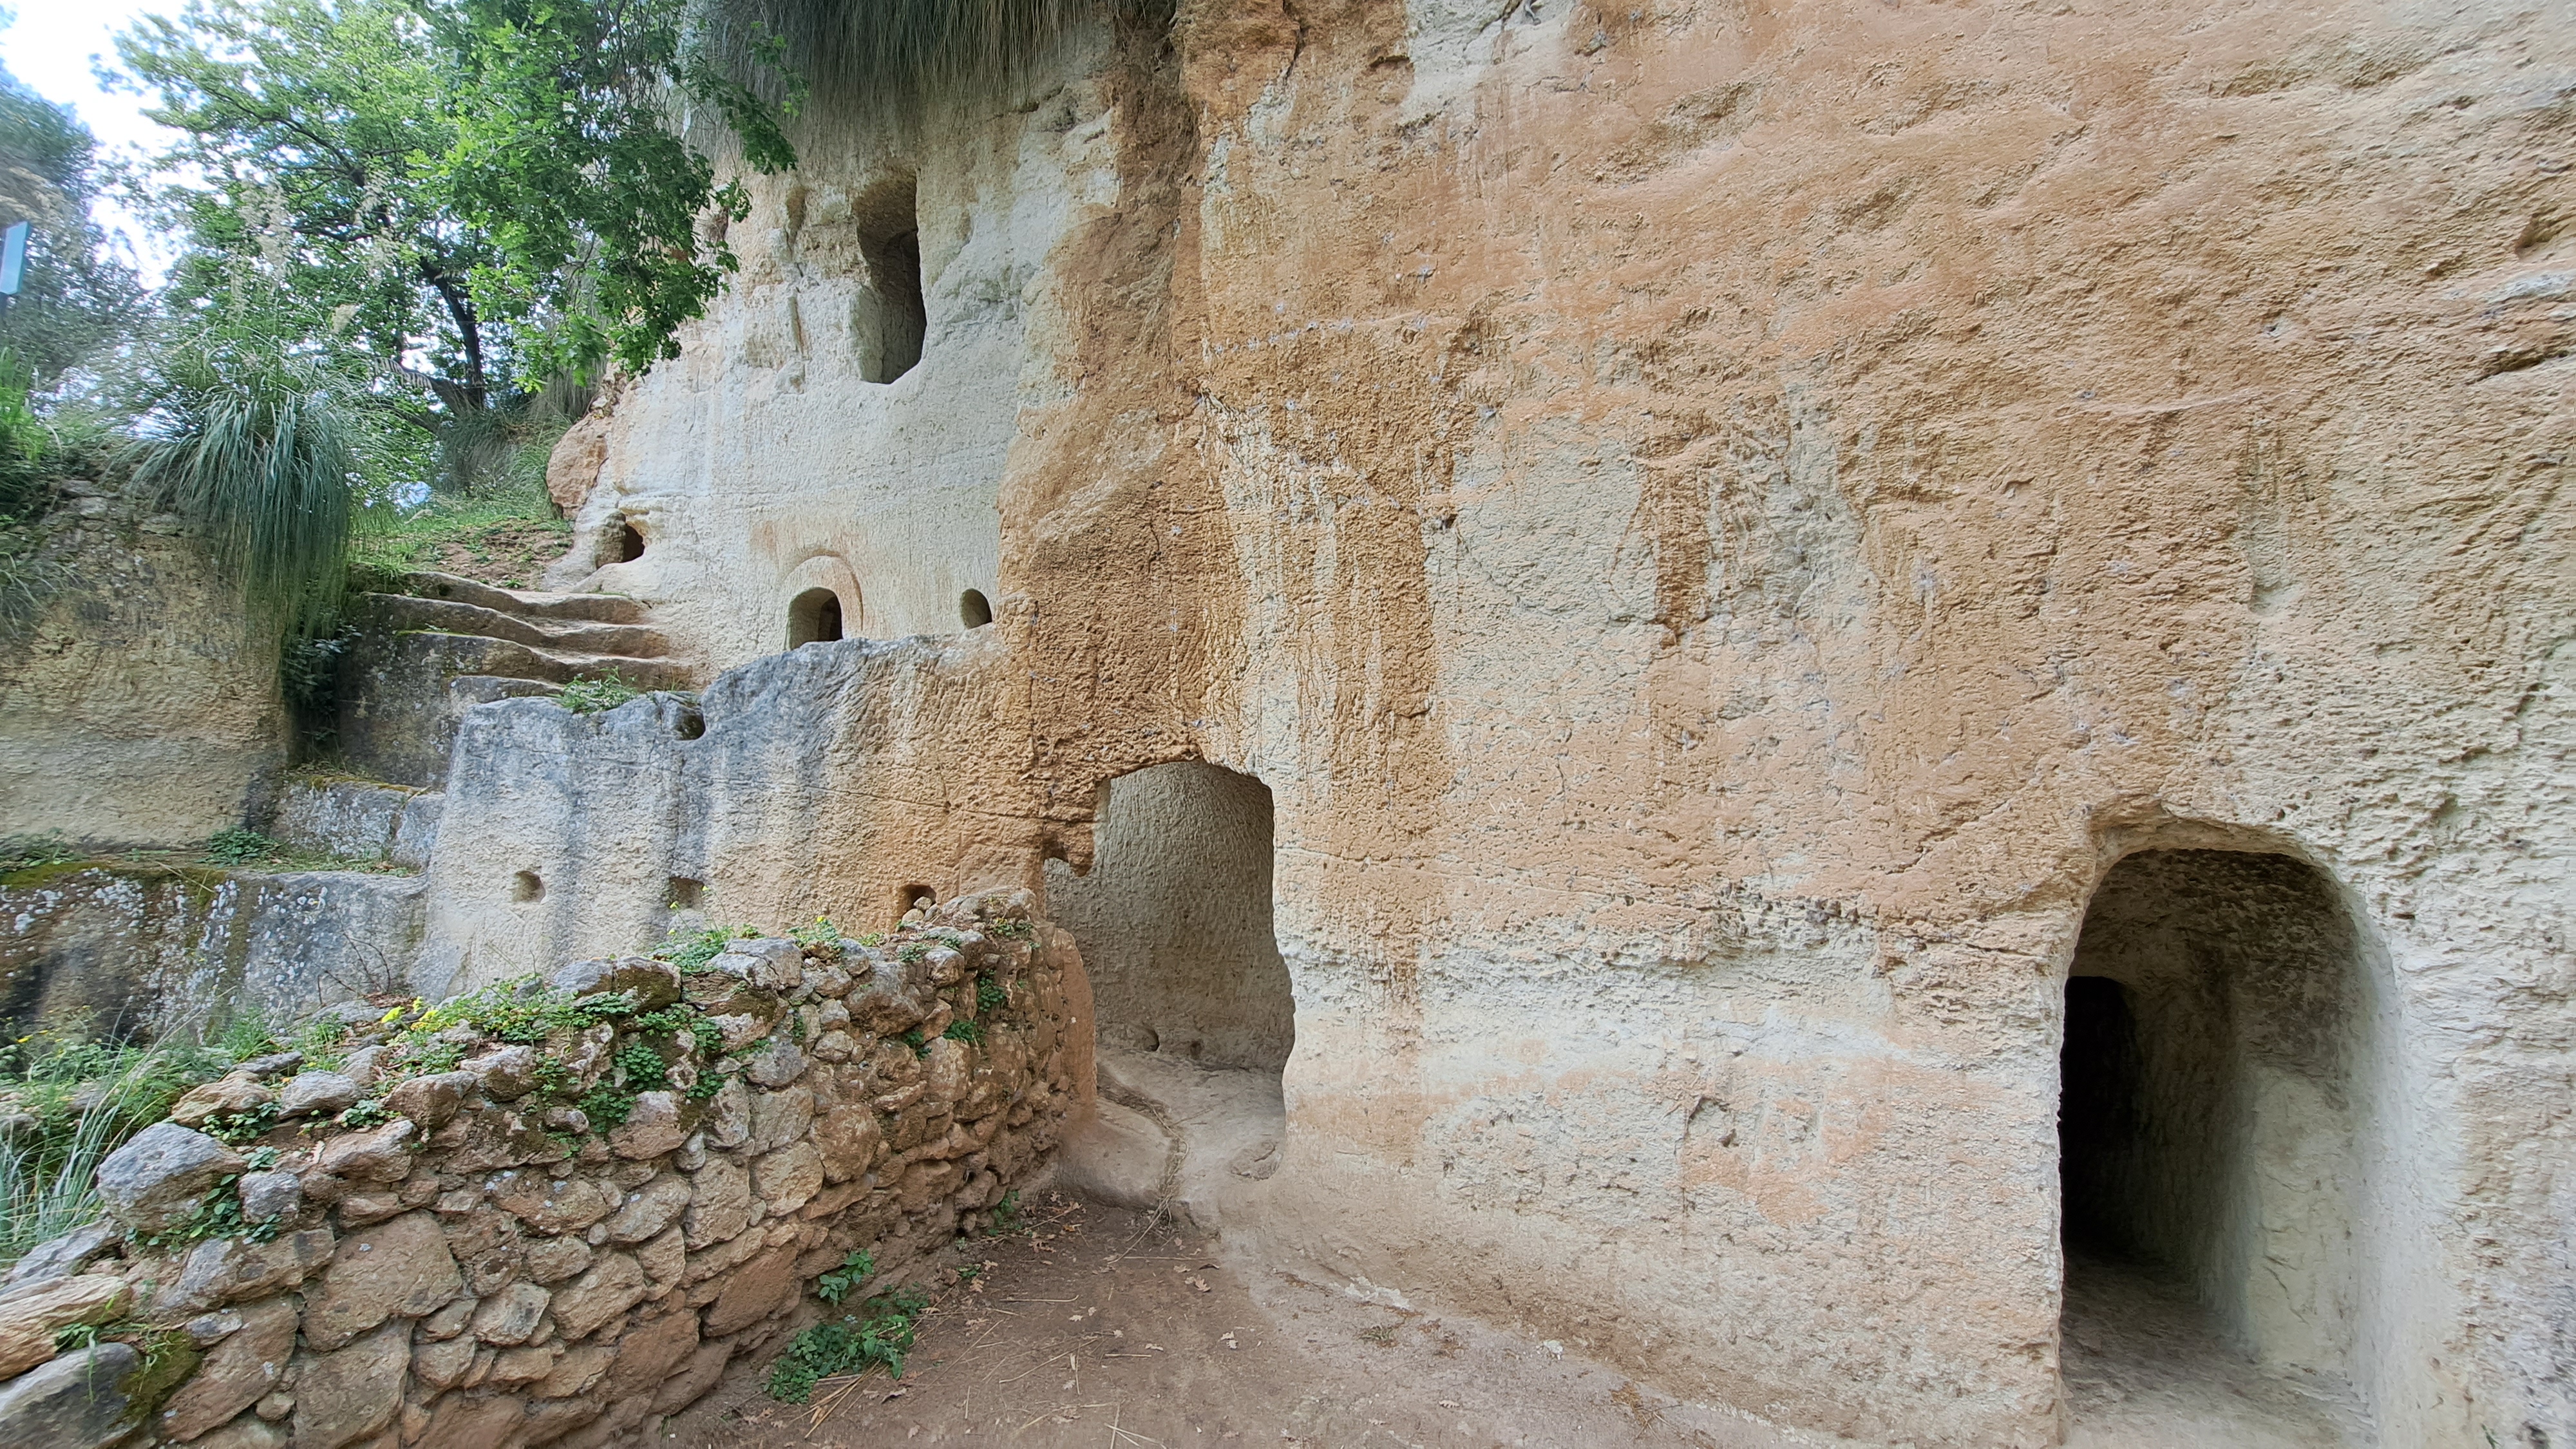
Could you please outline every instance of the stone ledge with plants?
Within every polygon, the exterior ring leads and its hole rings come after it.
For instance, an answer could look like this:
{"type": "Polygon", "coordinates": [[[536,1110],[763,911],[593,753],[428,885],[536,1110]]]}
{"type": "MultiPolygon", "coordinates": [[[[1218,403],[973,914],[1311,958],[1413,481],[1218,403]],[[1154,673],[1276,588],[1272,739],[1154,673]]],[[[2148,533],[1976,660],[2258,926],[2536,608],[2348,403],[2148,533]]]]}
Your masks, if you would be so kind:
{"type": "Polygon", "coordinates": [[[824,920],[780,938],[737,928],[673,940],[653,955],[587,961],[443,1002],[344,1003],[289,1034],[176,1053],[90,1047],[54,1051],[0,1109],[15,1248],[46,1232],[0,1284],[0,1443],[63,1446],[192,1444],[207,1449],[487,1449],[632,1438],[710,1389],[728,1364],[802,1329],[772,1372],[781,1394],[799,1398],[824,1377],[899,1365],[931,1253],[1004,1217],[1078,1101],[1079,966],[1069,937],[1033,917],[1025,892],[960,899],[887,935],[848,939],[824,920]],[[818,1302],[865,1307],[811,1327],[818,1302]]]}

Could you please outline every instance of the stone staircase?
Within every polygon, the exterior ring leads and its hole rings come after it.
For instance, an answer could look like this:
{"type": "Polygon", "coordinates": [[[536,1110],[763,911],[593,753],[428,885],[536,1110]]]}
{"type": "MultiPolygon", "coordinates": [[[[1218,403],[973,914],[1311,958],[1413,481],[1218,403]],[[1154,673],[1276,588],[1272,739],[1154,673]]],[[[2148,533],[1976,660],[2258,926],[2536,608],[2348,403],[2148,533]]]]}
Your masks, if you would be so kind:
{"type": "Polygon", "coordinates": [[[474,705],[514,696],[554,694],[567,682],[615,677],[640,690],[686,689],[695,682],[687,665],[668,657],[668,640],[647,623],[642,603],[624,596],[580,593],[560,594],[506,589],[444,573],[418,572],[403,576],[403,592],[361,594],[348,608],[355,633],[339,669],[338,746],[349,767],[392,784],[434,789],[443,785],[457,725],[474,705]]]}

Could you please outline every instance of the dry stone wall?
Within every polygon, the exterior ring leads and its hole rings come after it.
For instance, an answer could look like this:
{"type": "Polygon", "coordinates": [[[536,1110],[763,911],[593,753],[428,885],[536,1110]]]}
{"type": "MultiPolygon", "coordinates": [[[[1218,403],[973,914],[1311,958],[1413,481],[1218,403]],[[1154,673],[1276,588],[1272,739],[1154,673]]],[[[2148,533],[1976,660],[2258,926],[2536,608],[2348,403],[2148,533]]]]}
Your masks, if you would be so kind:
{"type": "Polygon", "coordinates": [[[192,1093],[108,1159],[99,1180],[114,1219],[30,1254],[0,1300],[0,1444],[187,1444],[207,1449],[485,1449],[630,1438],[707,1391],[731,1360],[772,1345],[798,1324],[803,1283],[868,1249],[883,1288],[987,1215],[1040,1164],[1091,1089],[1087,986],[1068,936],[1031,916],[1027,895],[970,897],[869,941],[711,937],[672,960],[598,959],[428,1011],[361,1012],[332,1071],[287,1054],[251,1062],[192,1093]],[[108,1325],[104,1343],[58,1354],[56,1333],[79,1324],[108,1325]]]}

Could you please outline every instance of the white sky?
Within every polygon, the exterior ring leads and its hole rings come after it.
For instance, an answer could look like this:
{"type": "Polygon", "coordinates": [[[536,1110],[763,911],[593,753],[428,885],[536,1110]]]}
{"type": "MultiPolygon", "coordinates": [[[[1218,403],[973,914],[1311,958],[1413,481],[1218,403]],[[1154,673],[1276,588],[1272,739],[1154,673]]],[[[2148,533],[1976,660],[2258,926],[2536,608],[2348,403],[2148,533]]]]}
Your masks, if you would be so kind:
{"type": "MultiPolygon", "coordinates": [[[[93,58],[114,61],[113,35],[143,14],[175,14],[182,0],[16,0],[14,20],[0,28],[0,60],[17,79],[47,99],[72,106],[108,154],[160,149],[175,134],[148,121],[142,114],[143,99],[132,94],[103,92],[93,76],[93,58]]],[[[95,209],[100,222],[133,246],[148,281],[158,282],[167,262],[141,223],[108,198],[95,209]]]]}

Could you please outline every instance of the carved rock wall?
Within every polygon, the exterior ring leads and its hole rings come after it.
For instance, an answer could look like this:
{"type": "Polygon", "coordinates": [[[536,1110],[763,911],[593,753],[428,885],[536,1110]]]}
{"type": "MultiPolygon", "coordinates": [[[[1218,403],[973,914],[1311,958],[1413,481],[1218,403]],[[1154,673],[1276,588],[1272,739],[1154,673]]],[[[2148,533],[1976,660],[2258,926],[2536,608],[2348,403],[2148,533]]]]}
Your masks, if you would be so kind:
{"type": "MultiPolygon", "coordinates": [[[[941,206],[924,273],[966,233],[1018,242],[1011,337],[934,306],[918,387],[837,382],[783,350],[780,293],[745,287],[689,339],[701,358],[620,405],[607,470],[673,458],[648,502],[694,561],[656,610],[720,680],[699,743],[640,748],[647,705],[591,726],[517,703],[478,716],[510,745],[457,777],[496,823],[452,803],[432,884],[472,974],[509,957],[512,855],[563,849],[615,910],[659,920],[673,874],[746,911],[814,894],[835,911],[1087,869],[1102,783],[1152,765],[1199,759],[1260,779],[1275,801],[1275,928],[1297,1002],[1281,1169],[1227,1231],[1315,1270],[1578,1343],[1692,1396],[1867,1439],[2036,1446],[2059,1427],[2059,1063],[2067,975],[2090,897],[2121,858],[2154,847],[2279,853],[2331,882],[2373,1002],[2370,1162],[2342,1161],[2368,1217],[2338,1364],[2390,1443],[2466,1446],[2575,1436],[2565,1096],[2569,778],[2570,456],[2576,37],[2544,10],[2188,1],[2104,8],[1798,3],[1499,6],[1351,1],[1184,5],[1176,24],[1110,30],[1060,60],[1073,122],[1053,153],[979,99],[901,141],[818,116],[812,167],[863,170],[907,144],[941,206]],[[1014,382],[1011,428],[969,451],[998,511],[996,627],[961,638],[775,649],[758,626],[800,530],[917,539],[958,527],[960,490],[900,469],[862,504],[839,490],[883,438],[991,416],[994,392],[932,386],[962,358],[1014,382]],[[690,865],[612,863],[636,839],[690,865]]],[[[748,226],[794,231],[791,186],[748,226]]]]}
{"type": "Polygon", "coordinates": [[[277,638],[246,616],[199,541],[174,516],[153,515],[101,484],[72,479],[38,556],[59,569],[58,583],[25,629],[0,640],[0,837],[60,832],[78,844],[102,848],[178,847],[245,824],[264,811],[286,764],[288,720],[277,686],[277,638]]]}

